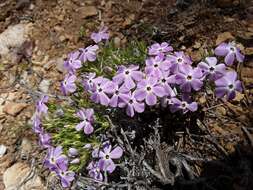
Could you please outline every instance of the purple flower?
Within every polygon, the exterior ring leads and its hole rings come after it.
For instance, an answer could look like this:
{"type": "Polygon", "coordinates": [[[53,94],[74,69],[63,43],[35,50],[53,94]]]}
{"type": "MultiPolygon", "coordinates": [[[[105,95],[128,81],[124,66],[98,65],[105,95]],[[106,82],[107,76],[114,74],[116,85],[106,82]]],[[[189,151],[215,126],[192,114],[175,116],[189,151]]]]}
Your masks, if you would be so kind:
{"type": "Polygon", "coordinates": [[[184,67],[186,65],[191,65],[192,63],[192,62],[189,56],[185,55],[182,51],[178,52],[175,52],[174,55],[169,55],[167,59],[171,62],[171,66],[170,68],[171,72],[176,73],[178,72],[179,68],[184,67]]]}
{"type": "Polygon", "coordinates": [[[122,98],[123,102],[120,102],[118,105],[120,108],[127,107],[126,110],[127,115],[131,117],[135,116],[134,115],[134,112],[140,113],[144,112],[145,106],[146,105],[142,102],[137,101],[135,97],[135,93],[133,93],[129,92],[128,94],[124,95],[122,95],[122,98]]]}
{"type": "Polygon", "coordinates": [[[162,76],[160,77],[159,81],[158,81],[160,85],[164,88],[166,96],[172,97],[175,96],[175,92],[174,91],[170,85],[170,84],[174,84],[175,82],[175,75],[170,75],[170,72],[168,71],[164,72],[162,72],[162,76]]]}
{"type": "Polygon", "coordinates": [[[194,68],[194,69],[189,65],[185,65],[185,66],[180,68],[178,73],[175,78],[177,82],[177,84],[180,84],[180,87],[183,92],[191,92],[191,89],[193,89],[196,91],[200,90],[203,84],[202,79],[203,75],[202,71],[198,68],[194,68]]]}
{"type": "Polygon", "coordinates": [[[68,164],[61,164],[55,171],[58,176],[59,177],[60,177],[62,187],[66,188],[69,187],[70,187],[71,183],[75,178],[73,177],[75,177],[75,173],[72,171],[68,171],[68,164]]]}
{"type": "Polygon", "coordinates": [[[49,102],[48,101],[48,96],[44,95],[43,95],[39,101],[37,101],[36,106],[36,112],[40,114],[42,113],[46,114],[48,110],[48,108],[45,103],[49,102]]]}
{"type": "Polygon", "coordinates": [[[171,112],[173,113],[180,110],[184,113],[182,114],[188,113],[186,112],[191,111],[193,112],[197,110],[198,108],[198,106],[196,102],[190,102],[189,99],[182,98],[184,99],[182,101],[176,98],[172,98],[171,101],[172,101],[172,105],[170,107],[171,112]]]}
{"type": "Polygon", "coordinates": [[[129,89],[133,89],[136,86],[135,81],[140,81],[143,77],[143,73],[140,71],[138,71],[139,67],[137,66],[132,65],[128,67],[128,68],[124,66],[120,66],[117,72],[116,76],[113,77],[113,81],[119,84],[119,85],[123,83],[124,86],[129,89]]]}
{"type": "Polygon", "coordinates": [[[105,79],[101,78],[98,82],[98,79],[96,82],[95,89],[91,96],[91,100],[95,102],[96,103],[100,103],[101,105],[108,106],[110,102],[110,97],[109,99],[108,94],[113,94],[115,89],[114,85],[115,84],[107,79],[105,79]]]}
{"type": "Polygon", "coordinates": [[[87,60],[91,62],[95,61],[96,59],[96,51],[100,48],[96,45],[91,45],[85,48],[81,48],[79,49],[81,53],[80,55],[80,59],[82,62],[86,62],[87,60]]]}
{"type": "Polygon", "coordinates": [[[157,55],[157,56],[153,58],[153,57],[146,60],[146,64],[145,71],[148,76],[152,76],[155,77],[160,78],[162,74],[162,71],[166,71],[170,68],[170,64],[168,60],[165,60],[165,59],[164,55],[161,54],[157,55]]]}
{"type": "Polygon", "coordinates": [[[82,64],[80,60],[79,59],[79,54],[80,54],[77,50],[77,52],[70,53],[68,56],[68,59],[64,62],[64,66],[70,73],[74,73],[77,69],[81,68],[82,64]]]}
{"type": "Polygon", "coordinates": [[[35,113],[33,120],[33,128],[32,128],[35,133],[38,134],[42,133],[41,121],[39,116],[36,114],[35,113]]]}
{"type": "Polygon", "coordinates": [[[165,89],[159,84],[157,78],[153,77],[148,77],[150,78],[144,79],[138,83],[136,91],[135,96],[137,100],[142,101],[145,99],[146,104],[150,106],[155,105],[157,102],[157,96],[160,97],[162,97],[166,95],[165,89]]]}
{"type": "Polygon", "coordinates": [[[92,161],[92,163],[91,161],[87,167],[87,171],[88,169],[89,171],[88,173],[90,177],[94,179],[99,181],[103,181],[103,176],[101,172],[102,168],[102,166],[97,162],[92,161]]]}
{"type": "Polygon", "coordinates": [[[68,95],[66,94],[75,92],[77,87],[76,86],[75,82],[77,78],[75,75],[71,74],[67,74],[61,84],[61,90],[64,95],[68,95]]]}
{"type": "Polygon", "coordinates": [[[228,71],[223,77],[215,81],[216,88],[215,90],[216,96],[220,98],[224,96],[226,93],[228,101],[229,100],[234,99],[236,95],[236,91],[242,92],[242,86],[241,81],[237,80],[237,73],[234,71],[228,71]]]}
{"type": "Polygon", "coordinates": [[[68,152],[68,156],[71,157],[76,157],[78,154],[78,150],[75,148],[71,148],[73,147],[69,148],[68,152]]]}
{"type": "Polygon", "coordinates": [[[84,129],[84,133],[88,135],[92,133],[94,130],[93,126],[92,125],[93,121],[94,123],[94,110],[92,109],[85,109],[84,108],[80,109],[77,113],[77,116],[83,121],[77,125],[76,126],[76,130],[79,131],[82,129],[84,129]]]}
{"type": "Polygon", "coordinates": [[[60,146],[55,147],[57,148],[51,147],[49,147],[48,150],[44,163],[46,167],[48,167],[50,170],[55,171],[60,167],[65,167],[66,164],[67,166],[68,161],[67,157],[64,155],[63,154],[62,147],[60,146]]]}
{"type": "Polygon", "coordinates": [[[112,150],[112,146],[108,143],[103,146],[103,150],[99,150],[97,155],[100,159],[98,163],[99,163],[99,165],[103,170],[104,171],[109,171],[107,172],[111,173],[115,170],[116,166],[113,161],[113,159],[118,159],[122,156],[123,152],[123,150],[122,148],[118,146],[116,147],[112,150]]]}
{"type": "Polygon", "coordinates": [[[238,62],[243,62],[244,58],[244,54],[243,56],[240,52],[240,49],[236,47],[233,43],[221,43],[215,50],[215,54],[219,56],[225,56],[225,62],[227,65],[231,65],[234,63],[235,57],[238,62]]]}
{"type": "Polygon", "coordinates": [[[173,48],[168,44],[170,43],[164,42],[160,44],[158,43],[156,43],[152,45],[151,46],[149,49],[148,54],[151,55],[157,55],[161,53],[165,53],[173,51],[173,48]]]}
{"type": "Polygon", "coordinates": [[[86,91],[90,92],[94,89],[94,85],[96,77],[96,74],[94,73],[89,73],[83,77],[85,77],[85,78],[83,82],[83,83],[85,90],[88,90],[86,91]]]}
{"type": "Polygon", "coordinates": [[[206,60],[206,62],[200,62],[198,65],[198,67],[204,71],[205,75],[209,75],[208,76],[211,80],[215,80],[222,77],[226,71],[226,66],[223,64],[217,64],[217,62],[218,62],[216,57],[208,57],[204,60],[206,60]]]}
{"type": "Polygon", "coordinates": [[[51,147],[51,137],[48,133],[44,133],[42,131],[39,135],[39,142],[40,146],[44,147],[42,148],[47,148],[51,147]]]}
{"type": "Polygon", "coordinates": [[[98,31],[100,32],[95,33],[94,31],[91,35],[91,39],[96,43],[98,43],[102,41],[103,39],[108,40],[109,38],[109,33],[107,32],[108,28],[107,27],[103,27],[98,31]]]}
{"type": "Polygon", "coordinates": [[[122,96],[123,96],[129,93],[129,89],[127,89],[123,84],[120,88],[119,86],[116,82],[114,86],[115,87],[113,96],[111,97],[109,105],[112,107],[117,107],[119,102],[122,101],[122,96]]]}

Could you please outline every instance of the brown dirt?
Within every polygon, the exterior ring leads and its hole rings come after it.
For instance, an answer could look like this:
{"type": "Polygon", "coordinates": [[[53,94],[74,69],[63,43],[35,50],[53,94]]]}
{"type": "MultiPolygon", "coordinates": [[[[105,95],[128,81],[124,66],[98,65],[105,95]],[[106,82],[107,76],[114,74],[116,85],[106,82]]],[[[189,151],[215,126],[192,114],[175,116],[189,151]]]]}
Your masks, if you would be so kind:
{"type": "MultiPolygon", "coordinates": [[[[247,127],[252,127],[252,123],[253,118],[252,114],[253,88],[253,53],[251,49],[253,44],[253,25],[251,12],[253,5],[247,3],[247,9],[245,9],[243,4],[236,6],[231,5],[226,8],[220,8],[213,4],[206,5],[198,3],[182,8],[175,7],[175,0],[170,0],[153,1],[149,0],[143,1],[137,0],[123,1],[88,0],[84,1],[80,0],[74,0],[70,1],[64,0],[27,0],[9,0],[5,1],[0,1],[0,33],[4,31],[9,25],[16,24],[20,22],[33,22],[33,29],[30,35],[31,39],[35,42],[35,46],[32,58],[38,62],[46,63],[49,60],[59,57],[65,57],[68,52],[91,43],[88,37],[92,31],[98,28],[102,21],[110,28],[112,37],[119,37],[123,46],[131,38],[144,39],[150,43],[153,41],[169,40],[176,49],[184,49],[193,57],[194,61],[199,61],[202,54],[205,54],[206,50],[215,46],[216,42],[218,36],[225,32],[229,32],[237,41],[241,43],[244,50],[247,54],[247,58],[245,64],[238,70],[241,74],[242,79],[245,85],[244,98],[240,101],[235,101],[231,103],[225,103],[221,106],[212,108],[217,102],[204,101],[203,106],[209,106],[210,110],[206,112],[207,117],[206,122],[212,134],[219,137],[219,142],[229,154],[233,154],[239,143],[245,143],[247,139],[241,128],[242,126],[247,127]],[[88,7],[91,12],[88,17],[83,9],[88,7]]],[[[0,158],[1,173],[14,162],[19,161],[16,157],[20,139],[26,136],[34,141],[35,137],[29,129],[24,128],[31,116],[33,111],[33,106],[28,106],[19,115],[14,117],[6,114],[0,115],[0,144],[5,144],[8,148],[8,153],[2,158],[0,158]]],[[[60,80],[62,74],[56,70],[54,65],[48,70],[40,66],[33,66],[43,78],[53,79],[54,83],[60,80]]],[[[8,88],[8,94],[16,97],[12,101],[24,101],[31,102],[31,97],[17,85],[8,88]]],[[[10,68],[9,72],[15,71],[20,66],[16,64],[10,68]]],[[[50,89],[55,92],[58,86],[53,85],[50,89]]],[[[0,189],[4,188],[3,187],[0,176],[0,189]]],[[[22,65],[27,65],[26,61],[22,60],[22,65]]],[[[0,80],[0,86],[6,86],[6,81],[4,85],[0,80]]],[[[34,86],[39,85],[35,81],[34,86]]],[[[31,80],[35,80],[34,75],[31,80]]]]}

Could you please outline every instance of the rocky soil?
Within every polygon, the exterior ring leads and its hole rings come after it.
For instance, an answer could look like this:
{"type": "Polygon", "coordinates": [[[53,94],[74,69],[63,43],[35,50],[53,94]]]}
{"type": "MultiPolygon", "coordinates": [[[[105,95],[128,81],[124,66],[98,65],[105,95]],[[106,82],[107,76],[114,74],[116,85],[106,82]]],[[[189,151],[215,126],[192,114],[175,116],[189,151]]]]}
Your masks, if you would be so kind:
{"type": "MultiPolygon", "coordinates": [[[[247,130],[247,135],[240,127],[252,128],[253,73],[253,3],[241,1],[224,1],[220,0],[213,4],[204,5],[200,3],[190,4],[180,4],[176,7],[176,1],[163,0],[159,1],[143,0],[144,1],[130,0],[125,1],[117,0],[22,0],[0,1],[0,130],[0,189],[13,190],[19,188],[23,190],[38,189],[38,190],[47,189],[48,180],[44,178],[48,173],[42,170],[41,163],[43,152],[38,148],[37,141],[30,128],[31,120],[34,110],[34,103],[41,93],[49,94],[53,97],[59,93],[59,83],[63,76],[63,60],[70,51],[87,45],[91,42],[88,37],[92,31],[96,30],[102,22],[108,26],[111,32],[111,36],[117,46],[124,46],[131,38],[144,39],[148,42],[165,40],[169,39],[175,48],[185,50],[191,55],[194,61],[199,61],[207,49],[227,40],[236,40],[241,43],[242,50],[247,56],[246,62],[237,69],[244,83],[244,94],[238,94],[235,101],[231,103],[226,103],[210,108],[218,119],[209,121],[209,126],[212,133],[221,136],[231,136],[233,140],[226,142],[225,140],[220,142],[227,154],[232,154],[239,143],[251,142],[253,148],[253,130],[247,130]]],[[[208,100],[200,96],[200,101],[204,105],[208,104],[208,100]]]]}

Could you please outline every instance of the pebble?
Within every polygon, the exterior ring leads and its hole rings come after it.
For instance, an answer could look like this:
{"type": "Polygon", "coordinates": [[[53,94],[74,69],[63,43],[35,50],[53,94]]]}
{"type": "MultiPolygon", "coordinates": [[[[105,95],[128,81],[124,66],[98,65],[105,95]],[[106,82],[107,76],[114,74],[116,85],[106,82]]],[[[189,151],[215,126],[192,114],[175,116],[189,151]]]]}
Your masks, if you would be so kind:
{"type": "Polygon", "coordinates": [[[6,146],[2,145],[0,145],[0,158],[5,154],[7,150],[6,146]]]}
{"type": "Polygon", "coordinates": [[[48,93],[51,82],[50,80],[44,79],[43,79],[39,85],[39,90],[43,92],[44,93],[48,93]]]}

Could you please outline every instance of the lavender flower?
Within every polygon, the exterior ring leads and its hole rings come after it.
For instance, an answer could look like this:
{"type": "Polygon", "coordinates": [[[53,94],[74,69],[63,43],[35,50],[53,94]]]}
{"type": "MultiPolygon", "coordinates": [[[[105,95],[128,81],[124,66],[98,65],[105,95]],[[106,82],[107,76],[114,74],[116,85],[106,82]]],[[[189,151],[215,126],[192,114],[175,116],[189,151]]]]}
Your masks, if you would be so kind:
{"type": "Polygon", "coordinates": [[[42,131],[39,135],[39,143],[43,148],[47,148],[51,147],[51,137],[48,133],[44,133],[42,131]]]}
{"type": "Polygon", "coordinates": [[[77,52],[70,53],[68,56],[68,59],[64,62],[64,66],[70,73],[74,73],[77,69],[81,68],[82,64],[80,60],[79,59],[79,54],[80,54],[77,50],[77,52]]]}
{"type": "Polygon", "coordinates": [[[177,84],[180,84],[180,87],[183,92],[191,92],[192,87],[195,91],[196,91],[200,90],[203,84],[202,79],[203,75],[202,71],[198,68],[194,68],[194,69],[189,65],[185,65],[185,66],[180,68],[178,73],[175,78],[177,82],[177,84]]]}
{"type": "Polygon", "coordinates": [[[204,71],[205,75],[207,75],[211,80],[215,80],[222,77],[226,71],[226,66],[223,64],[217,64],[218,62],[216,57],[208,57],[204,60],[206,60],[206,62],[200,62],[198,65],[198,67],[204,71]]]}
{"type": "Polygon", "coordinates": [[[36,106],[36,112],[39,114],[43,113],[46,114],[48,110],[48,108],[45,103],[49,102],[48,101],[48,96],[44,95],[43,95],[39,101],[37,101],[36,106]]]}
{"type": "Polygon", "coordinates": [[[140,113],[144,112],[145,106],[146,105],[142,102],[137,101],[135,97],[135,93],[133,93],[129,92],[128,94],[124,95],[122,95],[122,103],[121,101],[118,105],[120,108],[127,107],[126,110],[127,115],[131,117],[133,117],[135,112],[140,113]]]}
{"type": "Polygon", "coordinates": [[[82,129],[84,129],[84,133],[88,135],[92,133],[94,130],[93,126],[92,125],[93,121],[94,123],[94,110],[92,109],[83,109],[85,108],[80,109],[77,113],[77,116],[83,121],[76,126],[76,130],[79,131],[82,129]]]}
{"type": "Polygon", "coordinates": [[[80,48],[79,51],[81,52],[80,57],[79,59],[83,62],[89,61],[92,62],[96,60],[96,51],[100,48],[96,45],[91,45],[85,48],[80,48]]]}
{"type": "Polygon", "coordinates": [[[191,65],[192,63],[192,62],[189,56],[185,55],[182,51],[178,52],[175,52],[174,55],[169,55],[167,59],[171,62],[171,66],[170,68],[171,72],[176,73],[178,72],[179,68],[184,67],[186,65],[191,65]]]}
{"type": "Polygon", "coordinates": [[[135,81],[140,81],[143,77],[143,73],[140,71],[138,71],[139,67],[137,66],[132,65],[128,67],[128,68],[124,66],[120,66],[117,72],[116,76],[113,77],[113,81],[119,84],[119,85],[123,83],[125,87],[129,89],[133,89],[136,86],[135,81]]]}
{"type": "Polygon", "coordinates": [[[158,43],[156,43],[152,45],[151,46],[149,49],[148,54],[151,55],[157,55],[163,53],[163,54],[166,53],[173,51],[173,48],[168,44],[170,43],[164,42],[160,44],[158,43]]]}
{"type": "Polygon", "coordinates": [[[225,56],[225,62],[227,65],[231,65],[233,64],[235,59],[239,62],[243,62],[244,58],[244,57],[245,56],[240,53],[240,49],[236,47],[233,43],[221,43],[215,50],[215,54],[219,56],[225,56]]]}
{"type": "Polygon", "coordinates": [[[162,72],[162,76],[160,78],[158,82],[164,89],[165,90],[165,94],[166,96],[173,97],[175,94],[174,90],[172,89],[171,84],[175,84],[175,75],[171,75],[170,72],[171,71],[165,71],[167,72],[162,72]]]}
{"type": "Polygon", "coordinates": [[[65,164],[61,164],[55,171],[58,176],[59,177],[60,177],[62,187],[66,188],[71,186],[71,182],[75,179],[74,176],[75,178],[75,173],[72,171],[68,171],[68,165],[66,162],[65,164]]]}
{"type": "Polygon", "coordinates": [[[109,105],[112,107],[117,107],[119,102],[122,101],[122,96],[123,96],[129,93],[129,89],[125,88],[125,87],[123,84],[120,88],[119,85],[117,83],[113,83],[115,84],[114,87],[115,87],[113,96],[111,97],[109,105]]]}
{"type": "Polygon", "coordinates": [[[98,162],[91,161],[93,162],[90,162],[88,166],[87,165],[87,170],[89,170],[89,172],[88,173],[90,177],[94,179],[99,181],[103,181],[103,176],[101,172],[102,168],[101,164],[100,162],[100,166],[98,162]]]}
{"type": "Polygon", "coordinates": [[[91,100],[95,102],[95,103],[99,103],[107,107],[110,102],[110,97],[109,99],[108,94],[113,94],[115,89],[114,84],[113,82],[109,81],[107,80],[109,79],[101,79],[99,82],[98,80],[95,86],[95,90],[92,94],[91,96],[91,100]]]}
{"type": "Polygon", "coordinates": [[[42,131],[41,122],[40,117],[36,114],[35,113],[33,120],[33,129],[32,127],[33,131],[37,134],[40,134],[42,131]]]}
{"type": "Polygon", "coordinates": [[[111,173],[115,170],[116,166],[113,161],[113,159],[118,159],[122,156],[123,152],[123,150],[122,148],[118,146],[116,147],[112,150],[112,146],[108,143],[103,146],[103,150],[99,150],[98,155],[97,155],[100,159],[98,163],[104,171],[109,171],[107,172],[111,173]]]}
{"type": "Polygon", "coordinates": [[[104,38],[104,40],[108,40],[109,38],[109,33],[107,32],[108,28],[107,27],[103,27],[98,31],[100,32],[95,33],[94,31],[91,35],[91,39],[96,43],[97,43],[101,42],[104,38]]]}
{"type": "Polygon", "coordinates": [[[196,102],[190,102],[189,99],[182,98],[184,99],[182,101],[176,98],[172,98],[171,101],[172,101],[172,105],[170,107],[171,112],[173,113],[180,110],[184,113],[182,114],[188,113],[186,112],[191,111],[193,112],[197,110],[198,108],[198,106],[196,102]]]}
{"type": "Polygon", "coordinates": [[[216,96],[220,98],[224,96],[226,93],[228,101],[229,100],[234,99],[236,95],[236,91],[242,92],[242,86],[241,81],[237,80],[237,73],[234,71],[228,71],[223,77],[215,81],[216,88],[215,90],[216,96]]]}
{"type": "Polygon", "coordinates": [[[66,94],[75,92],[77,87],[76,86],[75,82],[77,78],[75,75],[71,74],[67,74],[61,84],[61,90],[64,95],[68,95],[66,94]]]}
{"type": "Polygon", "coordinates": [[[85,77],[85,78],[83,82],[84,88],[86,90],[90,92],[94,89],[94,85],[96,77],[96,74],[94,73],[89,73],[83,77],[85,77]]]}
{"type": "Polygon", "coordinates": [[[135,96],[137,100],[142,101],[145,99],[146,104],[150,106],[155,105],[157,102],[157,96],[160,97],[162,97],[166,95],[165,89],[159,84],[157,78],[151,77],[148,78],[143,80],[139,82],[137,87],[135,96]]]}
{"type": "Polygon", "coordinates": [[[153,58],[153,57],[146,60],[146,64],[145,71],[148,76],[151,76],[159,78],[161,77],[163,71],[167,71],[170,67],[170,64],[168,60],[165,60],[165,59],[164,55],[160,54],[158,55],[153,58]]]}
{"type": "Polygon", "coordinates": [[[56,171],[59,167],[62,168],[60,167],[65,167],[65,166],[68,162],[67,156],[63,155],[62,147],[60,146],[55,147],[57,148],[51,147],[49,147],[48,150],[44,163],[46,167],[47,167],[51,170],[56,171]]]}

